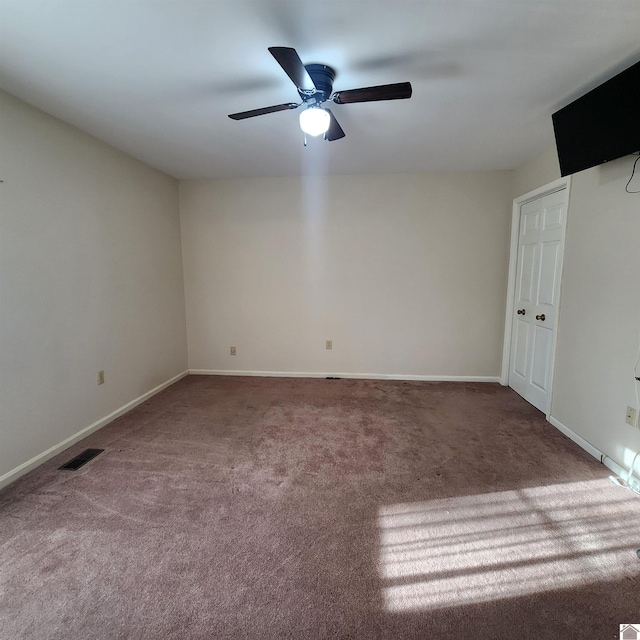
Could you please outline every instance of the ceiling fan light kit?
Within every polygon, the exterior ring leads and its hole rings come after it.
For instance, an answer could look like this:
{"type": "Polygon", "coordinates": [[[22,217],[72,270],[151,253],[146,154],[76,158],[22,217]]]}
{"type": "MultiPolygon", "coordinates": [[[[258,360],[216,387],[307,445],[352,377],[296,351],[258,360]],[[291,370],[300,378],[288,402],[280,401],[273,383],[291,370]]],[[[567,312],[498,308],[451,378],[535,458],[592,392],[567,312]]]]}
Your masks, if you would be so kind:
{"type": "Polygon", "coordinates": [[[333,92],[333,82],[335,78],[335,71],[331,67],[321,64],[304,65],[295,49],[287,47],[270,47],[269,51],[295,85],[302,102],[298,103],[286,103],[228,115],[232,120],[240,120],[275,112],[293,109],[303,105],[307,107],[300,113],[300,127],[306,135],[317,136],[324,134],[324,140],[331,141],[346,137],[334,114],[327,108],[320,105],[330,100],[336,104],[403,99],[411,98],[412,92],[411,84],[407,82],[362,88],[337,92],[333,92]]]}
{"type": "Polygon", "coordinates": [[[330,117],[329,113],[320,107],[316,106],[311,106],[300,113],[299,121],[301,130],[306,134],[315,137],[324,134],[328,131],[330,124],[330,117]]]}

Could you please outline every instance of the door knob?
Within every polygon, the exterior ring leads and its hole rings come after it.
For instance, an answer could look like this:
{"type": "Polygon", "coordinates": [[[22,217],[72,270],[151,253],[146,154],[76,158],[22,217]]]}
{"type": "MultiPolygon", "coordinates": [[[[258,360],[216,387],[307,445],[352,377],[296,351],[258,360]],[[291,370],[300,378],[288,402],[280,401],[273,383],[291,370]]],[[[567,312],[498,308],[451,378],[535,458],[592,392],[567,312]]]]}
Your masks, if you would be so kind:
{"type": "Polygon", "coordinates": [[[541,315],[536,315],[536,320],[545,321],[545,314],[539,314],[541,315]]]}
{"type": "Polygon", "coordinates": [[[517,314],[520,315],[524,316],[526,312],[525,309],[519,309],[518,311],[517,309],[517,314]]]}

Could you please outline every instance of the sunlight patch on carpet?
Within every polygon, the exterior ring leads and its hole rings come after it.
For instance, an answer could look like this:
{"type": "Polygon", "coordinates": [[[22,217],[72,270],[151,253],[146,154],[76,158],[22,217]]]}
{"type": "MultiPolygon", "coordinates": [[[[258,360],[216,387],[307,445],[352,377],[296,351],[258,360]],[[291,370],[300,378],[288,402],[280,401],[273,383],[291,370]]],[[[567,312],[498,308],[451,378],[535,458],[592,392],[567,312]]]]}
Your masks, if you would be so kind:
{"type": "Polygon", "coordinates": [[[387,610],[396,612],[431,609],[487,602],[639,574],[634,550],[640,543],[640,500],[622,488],[612,502],[609,480],[600,479],[587,482],[562,484],[384,507],[379,510],[380,554],[379,572],[383,583],[384,600],[387,610]]]}

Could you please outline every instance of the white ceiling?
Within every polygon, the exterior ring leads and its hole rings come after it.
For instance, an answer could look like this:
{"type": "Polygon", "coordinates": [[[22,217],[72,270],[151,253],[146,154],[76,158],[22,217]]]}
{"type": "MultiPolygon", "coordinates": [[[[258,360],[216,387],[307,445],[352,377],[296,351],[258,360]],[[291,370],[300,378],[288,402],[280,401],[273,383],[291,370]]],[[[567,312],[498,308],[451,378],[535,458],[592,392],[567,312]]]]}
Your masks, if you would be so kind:
{"type": "Polygon", "coordinates": [[[584,91],[640,59],[640,0],[342,0],[336,1],[212,0],[0,0],[0,88],[178,178],[298,175],[308,172],[365,173],[507,169],[517,166],[553,142],[550,114],[584,91]],[[315,138],[305,150],[297,120],[299,111],[286,111],[237,122],[226,117],[229,113],[298,100],[296,89],[266,49],[270,46],[296,47],[304,63],[321,62],[337,68],[336,90],[404,81],[413,83],[413,97],[409,100],[332,106],[347,138],[329,143],[315,138]]]}

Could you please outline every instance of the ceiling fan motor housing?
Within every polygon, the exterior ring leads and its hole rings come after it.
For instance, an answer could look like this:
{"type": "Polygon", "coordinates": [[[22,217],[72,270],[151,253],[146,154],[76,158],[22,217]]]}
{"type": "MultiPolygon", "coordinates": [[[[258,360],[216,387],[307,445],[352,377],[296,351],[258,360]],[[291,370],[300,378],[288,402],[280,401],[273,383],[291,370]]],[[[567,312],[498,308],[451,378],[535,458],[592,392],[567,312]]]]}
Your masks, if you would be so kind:
{"type": "Polygon", "coordinates": [[[333,87],[333,83],[336,74],[333,68],[322,64],[310,64],[305,66],[306,69],[314,84],[316,89],[309,92],[298,89],[299,93],[303,101],[307,102],[313,100],[319,103],[328,100],[332,93],[333,87]]]}

